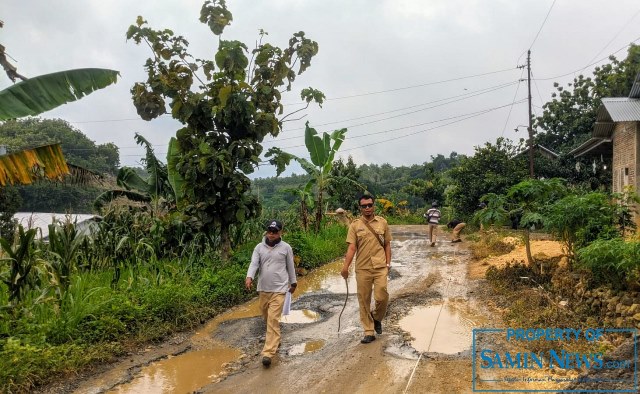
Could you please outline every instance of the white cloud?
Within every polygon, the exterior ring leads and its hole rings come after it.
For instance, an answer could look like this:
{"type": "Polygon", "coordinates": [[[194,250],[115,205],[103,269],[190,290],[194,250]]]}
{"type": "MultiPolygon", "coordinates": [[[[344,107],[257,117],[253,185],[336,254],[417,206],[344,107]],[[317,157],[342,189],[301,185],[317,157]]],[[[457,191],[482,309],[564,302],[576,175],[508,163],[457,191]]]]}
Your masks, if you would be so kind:
{"type": "MultiPolygon", "coordinates": [[[[304,156],[302,134],[305,120],[316,126],[320,132],[343,127],[349,128],[341,157],[352,155],[357,163],[419,164],[438,154],[448,156],[451,151],[472,154],[474,147],[502,136],[518,139],[523,135],[512,130],[527,120],[526,104],[503,109],[427,131],[440,123],[418,125],[509,104],[514,98],[516,84],[462,101],[409,114],[417,105],[519,80],[522,71],[514,67],[525,62],[525,55],[550,8],[552,0],[428,0],[365,1],[237,0],[227,2],[235,19],[222,38],[243,40],[252,49],[260,27],[268,31],[267,41],[283,47],[292,33],[302,30],[319,44],[321,50],[306,73],[300,76],[284,102],[297,103],[299,90],[310,85],[323,90],[329,99],[322,109],[311,107],[303,120],[285,123],[284,131],[275,143],[265,143],[266,149],[274,144],[304,156]],[[466,76],[485,74],[510,68],[505,72],[460,79],[466,76]]],[[[189,40],[191,52],[199,58],[212,57],[218,41],[198,19],[201,1],[140,0],[135,2],[121,0],[52,2],[45,0],[30,0],[28,13],[23,0],[4,0],[0,41],[22,74],[31,76],[77,67],[105,67],[120,70],[121,78],[117,84],[43,115],[65,118],[98,143],[112,142],[121,147],[122,164],[132,165],[141,158],[143,150],[135,146],[133,134],[138,131],[155,144],[160,157],[166,152],[166,145],[179,126],[168,117],[150,122],[139,120],[130,98],[129,87],[146,77],[142,66],[150,53],[146,47],[125,41],[126,30],[140,14],[156,29],[169,28],[189,40]]],[[[557,1],[533,47],[532,68],[536,78],[555,77],[584,67],[640,8],[636,0],[567,0],[557,1]]],[[[600,58],[640,37],[640,16],[611,43],[600,58]]],[[[554,80],[564,84],[572,79],[573,75],[535,83],[532,92],[536,106],[550,99],[554,80]]],[[[522,83],[515,99],[525,98],[526,86],[522,83]]],[[[11,84],[7,78],[0,76],[0,89],[11,84]]],[[[270,171],[261,166],[259,175],[270,171]]]]}

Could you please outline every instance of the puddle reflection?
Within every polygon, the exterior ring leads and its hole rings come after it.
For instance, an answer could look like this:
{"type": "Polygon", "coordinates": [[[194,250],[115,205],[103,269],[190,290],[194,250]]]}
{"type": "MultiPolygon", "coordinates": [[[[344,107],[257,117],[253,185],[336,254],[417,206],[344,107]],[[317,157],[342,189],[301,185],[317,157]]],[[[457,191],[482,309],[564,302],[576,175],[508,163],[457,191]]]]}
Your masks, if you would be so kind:
{"type": "Polygon", "coordinates": [[[281,318],[281,322],[290,324],[295,323],[312,323],[318,321],[320,318],[320,314],[314,311],[306,309],[301,310],[291,310],[289,315],[283,316],[281,318]]]}
{"type": "Polygon", "coordinates": [[[139,376],[132,381],[107,392],[109,394],[136,393],[183,393],[192,392],[209,383],[213,377],[223,371],[223,364],[236,360],[242,352],[232,348],[223,349],[219,348],[214,350],[205,350],[189,352],[153,363],[140,371],[139,376]]]}
{"type": "Polygon", "coordinates": [[[409,314],[400,320],[399,324],[401,328],[411,334],[414,339],[411,343],[413,348],[420,352],[434,352],[446,354],[454,354],[471,348],[471,338],[472,328],[478,324],[459,309],[459,305],[447,301],[444,306],[440,305],[413,307],[409,314]],[[434,331],[437,321],[437,327],[434,331]]]}
{"type": "MultiPolygon", "coordinates": [[[[298,277],[298,289],[294,295],[299,294],[323,290],[333,293],[345,293],[346,289],[345,280],[341,277],[340,273],[344,263],[344,259],[340,259],[316,269],[306,276],[298,277]]],[[[348,279],[350,292],[353,293],[356,288],[355,274],[353,272],[353,265],[348,279]]]]}
{"type": "Polygon", "coordinates": [[[289,351],[288,354],[292,356],[295,355],[301,355],[307,353],[311,353],[321,349],[324,345],[326,341],[320,340],[312,341],[306,342],[292,346],[289,351]]]}

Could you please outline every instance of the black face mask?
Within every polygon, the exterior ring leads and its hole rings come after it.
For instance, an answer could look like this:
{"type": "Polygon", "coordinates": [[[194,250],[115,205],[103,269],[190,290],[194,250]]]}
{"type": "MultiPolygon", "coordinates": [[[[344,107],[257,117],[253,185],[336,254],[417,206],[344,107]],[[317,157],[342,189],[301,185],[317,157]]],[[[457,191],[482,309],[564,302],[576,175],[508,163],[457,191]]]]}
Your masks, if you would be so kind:
{"type": "Polygon", "coordinates": [[[268,246],[272,247],[281,242],[281,238],[279,238],[273,241],[270,241],[268,237],[265,237],[265,242],[268,246]]]}

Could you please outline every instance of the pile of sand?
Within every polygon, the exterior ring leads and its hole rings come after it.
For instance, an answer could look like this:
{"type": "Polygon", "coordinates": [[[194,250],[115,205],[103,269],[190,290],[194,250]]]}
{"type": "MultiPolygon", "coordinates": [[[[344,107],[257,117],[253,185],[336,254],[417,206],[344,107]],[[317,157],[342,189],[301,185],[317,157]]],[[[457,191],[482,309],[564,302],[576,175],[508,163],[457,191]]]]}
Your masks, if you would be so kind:
{"type": "MultiPolygon", "coordinates": [[[[511,262],[516,261],[527,262],[525,244],[520,244],[519,239],[512,237],[505,237],[502,241],[506,243],[510,243],[515,242],[516,248],[510,252],[506,254],[498,256],[490,256],[481,260],[471,262],[469,266],[469,277],[472,279],[478,279],[484,277],[487,269],[491,266],[502,267],[511,262]]],[[[563,255],[562,246],[560,242],[554,241],[542,240],[540,241],[531,241],[531,251],[532,255],[541,258],[548,258],[559,257],[563,255]]]]}

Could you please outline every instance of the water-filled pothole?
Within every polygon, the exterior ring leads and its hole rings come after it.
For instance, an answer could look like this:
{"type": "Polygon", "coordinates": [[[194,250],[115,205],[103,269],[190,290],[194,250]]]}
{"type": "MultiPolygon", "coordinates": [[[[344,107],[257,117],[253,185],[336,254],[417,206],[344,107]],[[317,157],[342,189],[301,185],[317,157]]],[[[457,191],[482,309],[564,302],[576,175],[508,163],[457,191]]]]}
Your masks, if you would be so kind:
{"type": "Polygon", "coordinates": [[[241,354],[240,350],[228,348],[218,348],[198,351],[188,352],[153,363],[142,369],[138,375],[133,381],[116,387],[107,392],[111,394],[122,393],[183,393],[192,392],[209,383],[213,376],[223,371],[223,367],[226,363],[236,360],[241,354]]]}
{"type": "Polygon", "coordinates": [[[321,316],[319,313],[308,309],[304,309],[300,310],[291,310],[289,314],[281,317],[281,322],[287,324],[300,323],[304,324],[305,323],[312,323],[320,320],[321,316]]]}
{"type": "Polygon", "coordinates": [[[299,355],[310,353],[320,350],[324,346],[325,342],[324,340],[318,340],[314,341],[309,341],[294,345],[289,349],[288,353],[290,356],[299,355]]]}
{"type": "Polygon", "coordinates": [[[465,316],[455,305],[447,301],[444,305],[422,306],[412,308],[409,314],[402,318],[399,322],[400,327],[414,338],[410,345],[419,352],[434,352],[446,354],[455,354],[471,348],[471,337],[472,329],[476,324],[469,316],[465,316]]]}

